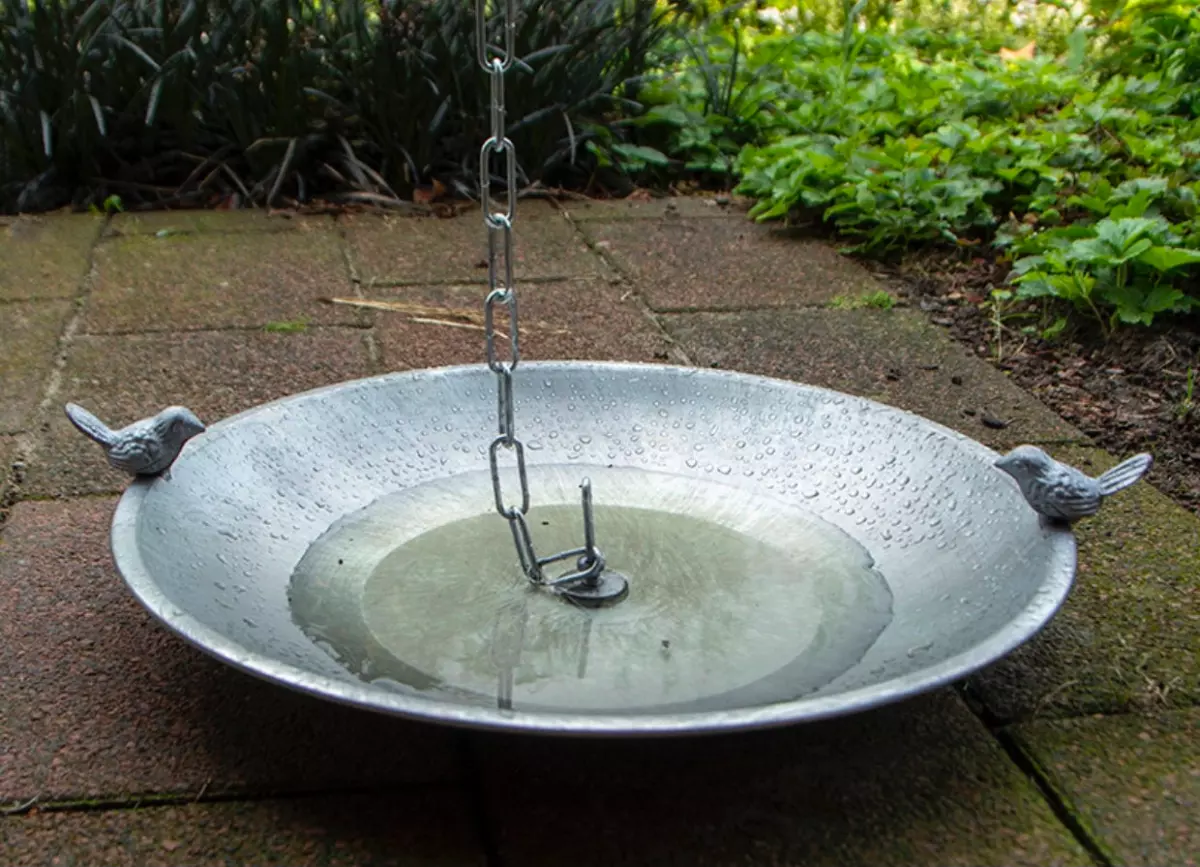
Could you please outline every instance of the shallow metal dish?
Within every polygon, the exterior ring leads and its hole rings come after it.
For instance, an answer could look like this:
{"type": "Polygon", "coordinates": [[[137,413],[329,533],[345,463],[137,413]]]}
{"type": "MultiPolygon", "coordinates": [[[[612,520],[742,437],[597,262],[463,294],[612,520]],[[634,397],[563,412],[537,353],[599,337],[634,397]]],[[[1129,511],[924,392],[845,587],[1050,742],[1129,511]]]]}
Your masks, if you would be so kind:
{"type": "MultiPolygon", "coordinates": [[[[523,363],[517,391],[517,425],[528,446],[534,511],[549,501],[567,502],[551,483],[558,466],[570,478],[593,475],[597,506],[606,503],[605,473],[648,471],[663,474],[663,490],[727,486],[730,503],[753,501],[765,516],[810,514],[841,530],[868,552],[891,592],[890,623],[840,671],[784,700],[761,699],[631,712],[527,706],[510,707],[359,678],[318,645],[297,625],[288,587],[306,552],[332,525],[399,490],[486,475],[488,435],[494,428],[495,382],[483,365],[406,372],[346,383],[278,400],[216,423],[187,445],[167,476],[133,483],[118,504],[111,533],[115,563],[134,594],[159,620],[191,643],[231,665],[284,686],[375,711],[459,725],[568,734],[641,735],[735,730],[820,719],[870,708],[951,682],[1007,654],[1041,628],[1062,603],[1074,579],[1075,547],[1071,531],[1043,524],[1009,479],[992,466],[997,453],[953,431],[895,408],[823,389],[738,373],[649,365],[578,362],[523,363]]],[[[485,485],[462,501],[502,526],[485,485]]],[[[511,546],[495,551],[501,560],[515,559],[511,546]]]]}

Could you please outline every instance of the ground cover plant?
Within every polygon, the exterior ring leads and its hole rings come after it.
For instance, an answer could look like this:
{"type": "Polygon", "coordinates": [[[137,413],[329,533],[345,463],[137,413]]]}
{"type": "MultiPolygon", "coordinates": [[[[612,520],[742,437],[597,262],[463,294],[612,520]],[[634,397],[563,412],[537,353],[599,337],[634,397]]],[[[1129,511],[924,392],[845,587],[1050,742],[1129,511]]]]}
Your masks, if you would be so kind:
{"type": "Polygon", "coordinates": [[[934,243],[996,250],[1013,262],[1011,293],[1020,298],[1059,298],[1107,329],[1123,324],[1149,324],[1161,313],[1186,313],[1200,304],[1193,267],[1200,263],[1200,118],[1200,3],[1127,4],[1106,10],[1108,17],[1063,14],[1025,52],[1012,26],[940,31],[880,14],[871,19],[866,0],[844,5],[841,25],[812,31],[801,24],[804,3],[750,21],[717,14],[701,37],[693,37],[678,66],[641,94],[650,107],[631,125],[640,163],[632,167],[668,175],[672,168],[720,179],[756,200],[754,217],[823,223],[845,239],[850,250],[879,257],[934,243]]]}
{"type": "Polygon", "coordinates": [[[643,89],[644,114],[612,128],[637,145],[640,162],[626,162],[646,185],[699,182],[751,197],[755,217],[825,232],[875,266],[907,303],[926,310],[970,351],[988,359],[1113,452],[1155,451],[1154,483],[1200,511],[1200,425],[1196,424],[1195,384],[1200,366],[1200,222],[1200,3],[1135,0],[1084,3],[964,2],[892,3],[832,1],[712,6],[679,47],[653,84],[643,89]]]}
{"type": "MultiPolygon", "coordinates": [[[[474,188],[479,146],[487,123],[485,78],[476,63],[473,3],[460,0],[21,0],[0,5],[0,210],[42,210],[70,203],[100,207],[114,194],[129,205],[204,205],[232,194],[246,204],[277,204],[308,200],[321,191],[350,191],[379,202],[411,199],[415,190],[434,186],[474,188]]],[[[576,159],[591,134],[630,99],[664,30],[668,12],[649,0],[520,0],[516,69],[508,76],[508,132],[519,150],[523,182],[578,183],[594,166],[576,159]]]]}

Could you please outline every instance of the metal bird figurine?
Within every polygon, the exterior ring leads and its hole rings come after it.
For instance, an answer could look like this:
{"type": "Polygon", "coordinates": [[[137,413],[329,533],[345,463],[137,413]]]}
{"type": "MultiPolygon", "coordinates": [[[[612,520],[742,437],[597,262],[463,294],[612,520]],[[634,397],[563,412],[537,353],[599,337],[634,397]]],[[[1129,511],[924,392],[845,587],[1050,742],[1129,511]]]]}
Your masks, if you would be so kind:
{"type": "Polygon", "coordinates": [[[118,470],[135,475],[157,475],[168,469],[177,457],[186,441],[206,429],[194,413],[184,407],[174,406],[167,408],[151,418],[141,420],[114,431],[94,415],[76,404],[69,403],[64,406],[67,417],[77,429],[104,448],[110,465],[118,470]]]}
{"type": "Polygon", "coordinates": [[[1029,444],[1014,449],[995,462],[995,466],[1015,479],[1028,503],[1041,515],[1068,523],[1096,514],[1104,498],[1132,485],[1141,479],[1151,467],[1154,458],[1148,454],[1139,454],[1124,461],[1096,478],[1092,478],[1072,467],[1055,460],[1042,450],[1029,444]]]}

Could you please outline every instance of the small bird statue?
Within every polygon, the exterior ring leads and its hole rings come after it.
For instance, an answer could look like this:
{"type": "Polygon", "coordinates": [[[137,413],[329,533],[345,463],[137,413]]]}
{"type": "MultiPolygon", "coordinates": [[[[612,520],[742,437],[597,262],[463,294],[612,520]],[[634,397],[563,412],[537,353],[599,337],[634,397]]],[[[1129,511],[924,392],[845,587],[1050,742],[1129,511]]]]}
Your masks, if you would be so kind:
{"type": "Polygon", "coordinates": [[[91,413],[76,404],[69,403],[64,406],[67,417],[79,431],[105,448],[109,464],[116,469],[135,475],[157,475],[168,469],[177,457],[186,441],[206,429],[193,412],[181,406],[171,406],[151,418],[141,420],[115,431],[91,413]]]}
{"type": "Polygon", "coordinates": [[[1139,454],[1124,461],[1095,479],[1070,466],[1056,461],[1044,451],[1031,445],[1021,445],[995,462],[995,466],[1015,479],[1028,503],[1041,515],[1069,523],[1096,514],[1104,498],[1132,485],[1141,479],[1151,467],[1154,458],[1148,454],[1139,454]]]}

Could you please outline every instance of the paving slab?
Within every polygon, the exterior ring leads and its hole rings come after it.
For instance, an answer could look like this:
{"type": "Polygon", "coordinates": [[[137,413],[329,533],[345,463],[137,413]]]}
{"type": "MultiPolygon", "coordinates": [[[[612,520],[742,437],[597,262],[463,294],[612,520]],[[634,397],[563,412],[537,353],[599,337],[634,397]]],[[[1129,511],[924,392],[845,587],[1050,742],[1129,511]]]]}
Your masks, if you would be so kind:
{"type": "Polygon", "coordinates": [[[1150,716],[1130,715],[1038,722],[1016,727],[1015,734],[1021,746],[1047,776],[1075,816],[1114,863],[1139,867],[1195,867],[1200,861],[1200,707],[1150,716]]]}
{"type": "MultiPolygon", "coordinates": [[[[355,274],[369,295],[376,285],[421,284],[440,282],[487,283],[487,232],[480,212],[473,211],[454,218],[354,215],[340,220],[352,252],[355,274]]],[[[519,204],[514,228],[515,278],[518,282],[532,279],[605,278],[613,276],[603,260],[590,251],[571,223],[547,201],[528,201],[519,204]]]]}
{"type": "MultiPolygon", "coordinates": [[[[973,677],[971,687],[997,717],[1007,720],[1154,709],[1200,702],[1200,519],[1144,482],[1107,500],[1100,513],[1075,525],[1079,560],[1076,583],[1062,609],[1039,635],[1007,658],[973,677]]],[[[1094,476],[1117,463],[1115,458],[1100,450],[1050,445],[1048,452],[1094,476]]]]}
{"type": "Polygon", "coordinates": [[[115,498],[18,502],[5,525],[0,550],[0,771],[0,802],[108,797],[154,793],[274,792],[451,779],[458,773],[451,735],[446,729],[394,719],[322,701],[252,678],[208,657],[157,624],[128,591],[111,563],[109,532],[115,498]]]}
{"type": "Polygon", "coordinates": [[[943,691],[895,706],[831,722],[735,736],[658,741],[542,740],[474,735],[497,850],[503,863],[534,867],[622,865],[709,867],[752,864],[793,867],[868,865],[1082,865],[1091,863],[1072,836],[1058,823],[1032,783],[1012,764],[995,740],[955,696],[943,691]]]}
{"type": "Polygon", "coordinates": [[[15,437],[0,435],[0,521],[3,521],[3,512],[8,502],[8,494],[12,471],[12,466],[17,454],[17,441],[15,437]]]}
{"type": "Polygon", "coordinates": [[[1084,435],[988,365],[972,357],[918,313],[902,311],[808,309],[796,311],[760,311],[672,315],[661,317],[667,329],[698,366],[711,366],[795,380],[864,397],[920,414],[994,447],[1050,440],[1083,440],[1084,435]],[[985,419],[1006,424],[1003,428],[989,427],[985,419]]]}
{"type": "Polygon", "coordinates": [[[104,224],[103,216],[56,214],[41,216],[26,216],[0,219],[0,300],[56,298],[71,298],[77,295],[90,267],[90,252],[104,224]]]}
{"type": "Polygon", "coordinates": [[[341,239],[335,231],[312,227],[295,231],[216,234],[183,233],[164,237],[134,235],[103,241],[95,250],[96,278],[85,308],[84,330],[93,333],[210,329],[228,327],[260,327],[279,322],[308,322],[314,324],[364,324],[368,318],[354,309],[320,303],[321,298],[353,294],[341,239]]]}
{"type": "Polygon", "coordinates": [[[354,867],[484,867],[485,861],[467,816],[462,797],[453,791],[437,789],[375,797],[357,795],[227,803],[209,803],[84,812],[49,812],[5,821],[0,836],[0,862],[10,867],[58,865],[105,865],[109,867],[224,867],[228,865],[354,867]]]}
{"type": "Polygon", "coordinates": [[[270,232],[304,230],[327,230],[333,227],[333,217],[319,215],[313,216],[297,215],[284,211],[270,211],[258,208],[232,210],[192,210],[129,212],[114,215],[105,229],[104,237],[114,237],[132,235],[172,235],[184,233],[217,233],[270,232]]]}
{"type": "Polygon", "coordinates": [[[75,430],[66,419],[60,404],[70,401],[81,404],[112,425],[124,425],[175,404],[186,405],[209,423],[275,398],[374,373],[363,329],[315,329],[297,333],[242,331],[77,337],[69,348],[58,400],[40,421],[37,447],[30,459],[24,494],[34,496],[63,496],[120,491],[128,478],[108,468],[101,450],[75,430]]]}
{"type": "Polygon", "coordinates": [[[0,303],[0,434],[19,432],[26,429],[43,393],[44,386],[56,358],[59,340],[66,322],[72,311],[72,303],[67,301],[0,303]]]}
{"type": "Polygon", "coordinates": [[[641,199],[606,199],[582,200],[564,199],[558,204],[573,221],[641,220],[727,218],[746,220],[751,201],[740,197],[730,196],[704,195],[700,196],[683,196],[641,199]]]}
{"type": "MultiPolygon", "coordinates": [[[[523,357],[532,360],[565,359],[620,360],[652,362],[669,358],[670,341],[653,320],[643,313],[627,290],[598,281],[574,281],[568,283],[527,285],[518,291],[521,350],[523,357]]],[[[485,357],[484,333],[477,324],[467,328],[413,321],[413,316],[397,312],[379,312],[375,331],[384,364],[388,369],[436,367],[455,364],[482,363],[485,357]]],[[[477,286],[438,286],[395,289],[387,293],[387,300],[447,310],[447,315],[429,314],[420,318],[449,321],[449,311],[465,311],[474,316],[482,316],[483,291],[477,286]]],[[[506,335],[507,319],[497,319],[499,330],[506,335]]],[[[506,343],[498,348],[507,353],[506,343]]]]}
{"type": "Polygon", "coordinates": [[[661,311],[722,310],[823,304],[842,294],[854,296],[882,288],[869,273],[822,241],[797,237],[788,232],[742,220],[665,219],[656,221],[630,220],[579,223],[582,232],[597,249],[608,255],[642,293],[652,308],[661,311]]]}

